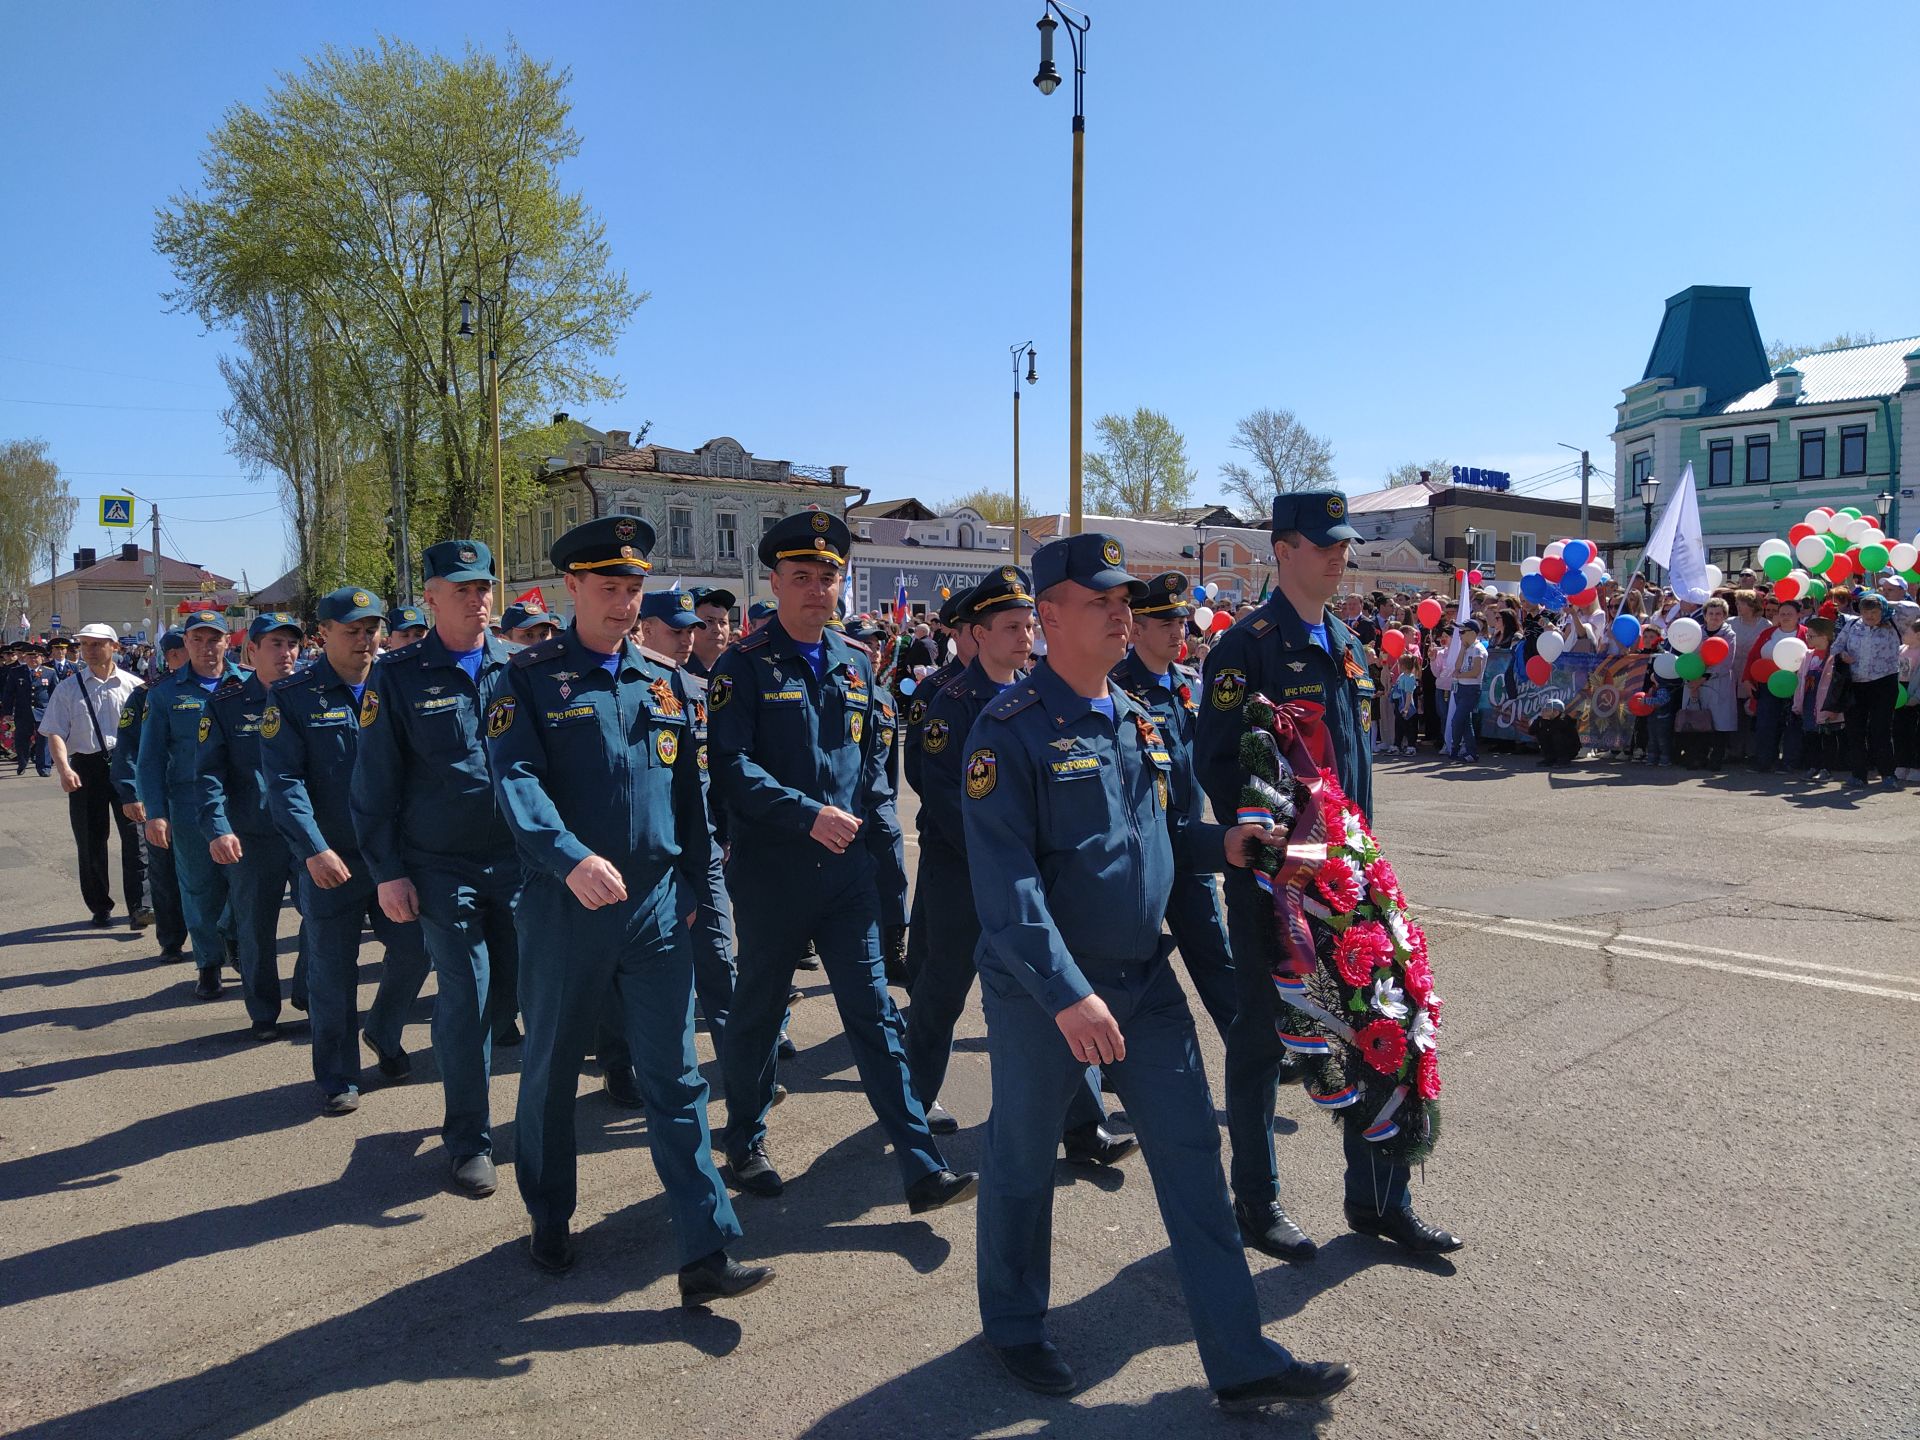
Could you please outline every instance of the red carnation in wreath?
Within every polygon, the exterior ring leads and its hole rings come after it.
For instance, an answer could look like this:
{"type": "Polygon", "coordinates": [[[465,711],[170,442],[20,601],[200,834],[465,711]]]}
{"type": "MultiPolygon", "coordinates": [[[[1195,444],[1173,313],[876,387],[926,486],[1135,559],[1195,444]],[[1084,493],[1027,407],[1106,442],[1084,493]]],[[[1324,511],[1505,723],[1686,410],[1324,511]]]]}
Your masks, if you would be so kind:
{"type": "Polygon", "coordinates": [[[1374,861],[1365,867],[1364,874],[1373,899],[1377,905],[1404,908],[1405,898],[1391,863],[1383,857],[1374,861]]]}
{"type": "Polygon", "coordinates": [[[1406,927],[1408,939],[1407,946],[1411,959],[1425,963],[1428,958],[1428,942],[1424,931],[1419,925],[1409,922],[1406,927]]]}
{"type": "Polygon", "coordinates": [[[1371,1067],[1382,1074],[1393,1075],[1405,1060],[1407,1045],[1406,1034],[1397,1022],[1383,1018],[1371,1022],[1356,1033],[1355,1042],[1362,1056],[1371,1067]]]}
{"type": "Polygon", "coordinates": [[[1351,927],[1338,937],[1333,947],[1333,962],[1346,984],[1359,988],[1371,983],[1375,969],[1390,963],[1392,956],[1392,940],[1380,924],[1373,922],[1362,922],[1351,927]]]}
{"type": "Polygon", "coordinates": [[[1431,1101],[1437,1099],[1442,1089],[1436,1052],[1429,1050],[1420,1053],[1415,1073],[1415,1092],[1422,1101],[1431,1101]]]}
{"type": "Polygon", "coordinates": [[[1410,957],[1402,966],[1405,990],[1408,997],[1418,1005],[1428,1005],[1432,997],[1433,979],[1428,958],[1422,953],[1410,957]]]}
{"type": "Polygon", "coordinates": [[[1353,865],[1342,857],[1334,856],[1327,859],[1318,870],[1315,877],[1316,888],[1334,912],[1343,915],[1352,913],[1365,898],[1360,878],[1353,865]]]}

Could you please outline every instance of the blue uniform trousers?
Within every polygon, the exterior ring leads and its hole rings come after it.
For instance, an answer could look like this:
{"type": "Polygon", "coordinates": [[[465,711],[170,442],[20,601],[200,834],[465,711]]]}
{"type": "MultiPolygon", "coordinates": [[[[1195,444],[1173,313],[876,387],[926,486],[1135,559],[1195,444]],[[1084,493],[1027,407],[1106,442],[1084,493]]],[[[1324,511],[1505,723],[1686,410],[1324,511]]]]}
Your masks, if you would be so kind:
{"type": "MultiPolygon", "coordinates": [[[[1291,1355],[1262,1334],[1258,1303],[1220,1168],[1218,1127],[1186,998],[1163,953],[1142,965],[1085,965],[1085,974],[1122,1029],[1127,1058],[1106,1068],[1139,1135],[1209,1384],[1217,1389],[1273,1375],[1289,1366],[1291,1355]]],[[[1072,1056],[1053,1018],[1017,981],[990,971],[981,977],[993,1075],[993,1107],[986,1125],[977,1234],[977,1281],[984,1336],[993,1345],[1028,1344],[1047,1338],[1055,1152],[1062,1119],[1086,1069],[1072,1056]]]]}
{"type": "Polygon", "coordinates": [[[318,887],[302,862],[300,890],[306,937],[313,1074],[328,1096],[359,1084],[360,1067],[357,1002],[359,951],[363,926],[370,920],[375,934],[386,949],[386,961],[374,1004],[368,1011],[367,1031],[384,1050],[397,1050],[405,1013],[423,984],[429,965],[419,924],[394,924],[374,902],[376,887],[358,851],[340,851],[352,874],[347,883],[329,890],[318,887]]]}
{"type": "Polygon", "coordinates": [[[513,904],[522,882],[518,858],[510,853],[489,864],[417,854],[406,855],[406,868],[419,897],[420,929],[437,982],[431,1025],[433,1049],[444,1087],[443,1142],[455,1160],[491,1152],[489,1090],[492,1038],[489,1004],[492,959],[498,955],[518,955],[513,904]]]}
{"type": "MultiPolygon", "coordinates": [[[[1229,915],[1235,936],[1249,938],[1236,946],[1249,960],[1234,967],[1239,1005],[1228,1039],[1226,1062],[1228,1131],[1232,1147],[1230,1174],[1233,1194],[1240,1203],[1258,1205],[1281,1199],[1272,1130],[1279,1068],[1287,1053],[1277,1037],[1278,997],[1265,966],[1251,953],[1263,910],[1270,913],[1273,901],[1242,871],[1231,871],[1224,877],[1229,915]]],[[[1347,1203],[1379,1215],[1408,1208],[1409,1170],[1403,1165],[1386,1160],[1350,1126],[1342,1126],[1346,1163],[1344,1194],[1347,1203]]]]}
{"type": "Polygon", "coordinates": [[[693,1038],[693,965],[675,911],[676,885],[670,876],[649,893],[593,911],[586,910],[560,880],[542,872],[529,877],[514,908],[522,949],[522,1001],[527,1028],[516,1115],[516,1179],[527,1210],[536,1225],[563,1223],[573,1215],[577,1200],[575,1098],[582,1060],[612,997],[624,1027],[646,1111],[652,1157],[668,1201],[682,1265],[724,1248],[742,1233],[711,1156],[707,1115],[708,1089],[699,1071],[693,1038]]]}
{"type": "Polygon", "coordinates": [[[1177,869],[1166,909],[1166,924],[1201,1002],[1224,1041],[1228,1036],[1238,1005],[1232,961],[1213,877],[1177,869]]]}
{"type": "Polygon", "coordinates": [[[927,869],[924,857],[925,847],[922,843],[922,858],[913,889],[908,920],[908,938],[903,965],[907,984],[910,990],[924,964],[929,944],[928,927],[926,916],[926,887],[927,869]]]}
{"type": "MultiPolygon", "coordinates": [[[[925,918],[929,934],[927,956],[914,978],[906,1020],[906,1056],[916,1095],[929,1107],[939,1096],[949,1064],[954,1030],[975,980],[975,951],[981,930],[964,859],[936,840],[922,844],[921,884],[925,887],[925,918]]],[[[1064,1123],[1068,1129],[1105,1120],[1097,1068],[1085,1067],[1085,1084],[1074,1092],[1064,1123]]]]}
{"type": "Polygon", "coordinates": [[[907,1185],[945,1166],[907,1072],[903,1027],[886,985],[879,944],[877,903],[866,855],[857,845],[838,858],[818,847],[822,860],[808,862],[802,874],[790,846],[773,853],[757,852],[735,841],[731,862],[742,880],[736,914],[739,939],[739,970],[721,1063],[728,1117],[724,1138],[727,1156],[738,1158],[766,1135],[766,1117],[773,1100],[777,1041],[795,966],[809,938],[816,943],[867,1098],[891,1145],[907,1185]]]}
{"type": "MultiPolygon", "coordinates": [[[[224,869],[228,880],[235,927],[238,966],[242,984],[242,998],[251,1022],[272,1023],[280,1017],[282,996],[277,957],[277,932],[282,903],[290,878],[298,885],[297,864],[284,840],[275,832],[236,832],[242,844],[241,860],[224,869]]],[[[302,977],[296,975],[295,998],[300,998],[302,977]]]]}
{"type": "Polygon", "coordinates": [[[169,823],[171,847],[184,920],[192,937],[194,963],[199,968],[218,967],[225,964],[235,935],[225,869],[213,861],[208,850],[209,839],[197,823],[179,818],[188,808],[176,804],[169,823]]]}
{"type": "MultiPolygon", "coordinates": [[[[735,980],[732,912],[724,881],[723,866],[716,848],[704,892],[690,899],[682,893],[679,904],[682,919],[690,910],[694,918],[685,935],[691,948],[695,991],[717,1055],[731,1005],[735,980]]],[[[593,1049],[602,1072],[632,1065],[632,1058],[622,1024],[610,1019],[599,1026],[593,1049]]]]}
{"type": "Polygon", "coordinates": [[[172,848],[163,848],[149,844],[143,838],[142,843],[146,846],[148,890],[155,919],[155,937],[163,950],[183,949],[189,937],[172,848]]]}

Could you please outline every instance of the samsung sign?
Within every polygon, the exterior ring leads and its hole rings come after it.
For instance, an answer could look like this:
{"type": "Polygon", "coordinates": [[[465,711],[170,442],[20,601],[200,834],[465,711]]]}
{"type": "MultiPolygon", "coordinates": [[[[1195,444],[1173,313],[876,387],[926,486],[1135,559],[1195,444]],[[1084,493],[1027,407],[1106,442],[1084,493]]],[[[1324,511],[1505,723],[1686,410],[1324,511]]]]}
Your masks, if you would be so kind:
{"type": "Polygon", "coordinates": [[[1509,489],[1511,482],[1510,472],[1501,472],[1472,467],[1453,466],[1451,472],[1452,483],[1459,485],[1471,485],[1503,492],[1509,489]]]}

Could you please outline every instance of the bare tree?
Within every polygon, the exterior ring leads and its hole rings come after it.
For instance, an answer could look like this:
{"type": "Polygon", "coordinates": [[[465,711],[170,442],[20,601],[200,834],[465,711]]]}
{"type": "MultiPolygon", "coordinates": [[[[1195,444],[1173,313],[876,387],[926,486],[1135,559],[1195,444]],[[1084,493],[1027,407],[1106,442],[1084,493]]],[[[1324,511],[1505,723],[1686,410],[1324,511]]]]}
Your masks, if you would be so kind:
{"type": "Polygon", "coordinates": [[[1111,413],[1100,417],[1095,426],[1101,448],[1084,458],[1085,471],[1089,480],[1088,501],[1094,512],[1116,516],[1141,516],[1176,508],[1186,503],[1196,476],[1188,461],[1184,437],[1163,413],[1141,406],[1129,417],[1111,413]]]}
{"type": "Polygon", "coordinates": [[[1420,482],[1423,470],[1430,478],[1444,483],[1450,479],[1452,467],[1451,461],[1431,460],[1424,463],[1410,462],[1400,465],[1388,472],[1386,479],[1386,488],[1396,488],[1420,482]]]}
{"type": "Polygon", "coordinates": [[[1220,467],[1228,492],[1239,500],[1244,513],[1265,514],[1276,494],[1328,486],[1334,483],[1332,443],[1308,431],[1291,411],[1262,408],[1239,420],[1230,444],[1250,456],[1252,463],[1227,462],[1220,467]]]}
{"type": "Polygon", "coordinates": [[[1772,369],[1807,355],[1827,350],[1874,343],[1877,339],[1876,332],[1869,331],[1860,333],[1842,332],[1824,344],[1800,344],[1776,339],[1767,348],[1767,362],[1772,369]]]}

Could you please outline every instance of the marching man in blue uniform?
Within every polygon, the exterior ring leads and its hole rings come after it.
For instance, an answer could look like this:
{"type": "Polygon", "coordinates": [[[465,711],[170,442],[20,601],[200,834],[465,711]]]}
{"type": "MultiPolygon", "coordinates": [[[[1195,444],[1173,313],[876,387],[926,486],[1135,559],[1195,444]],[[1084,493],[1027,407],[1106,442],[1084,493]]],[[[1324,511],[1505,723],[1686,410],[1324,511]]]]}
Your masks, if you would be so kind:
{"type": "Polygon", "coordinates": [[[491,551],[477,540],[455,539],[430,546],[422,556],[425,590],[436,624],[417,644],[382,655],[362,698],[360,735],[349,795],[356,837],[376,887],[376,904],[393,925],[418,923],[437,981],[432,1020],[433,1047],[446,1094],[442,1133],[456,1189],[483,1198],[496,1189],[488,1091],[494,1035],[514,1025],[517,946],[512,910],[521,875],[511,836],[497,808],[482,728],[485,711],[503,689],[511,646],[488,635],[494,580],[491,551]]]}
{"type": "Polygon", "coordinates": [[[383,642],[383,651],[390,651],[402,648],[423,639],[429,628],[428,618],[424,612],[413,606],[398,606],[389,610],[386,618],[387,633],[383,642]]]}
{"type": "Polygon", "coordinates": [[[171,851],[198,974],[195,995],[215,999],[221,991],[220,970],[234,942],[226,874],[210,855],[207,834],[201,829],[195,763],[207,701],[215,689],[241,672],[226,661],[228,626],[220,612],[202,611],[189,616],[182,627],[188,663],[154,686],[146,708],[136,770],[139,798],[146,816],[145,835],[150,845],[171,851]]]}
{"type": "MultiPolygon", "coordinates": [[[[1376,697],[1363,644],[1328,608],[1346,574],[1348,546],[1360,536],[1347,521],[1345,495],[1328,489],[1277,495],[1272,510],[1272,548],[1277,583],[1267,601],[1221,636],[1208,654],[1195,737],[1195,770],[1216,814],[1235,814],[1244,775],[1238,756],[1246,697],[1261,693],[1277,705],[1300,700],[1322,706],[1339,782],[1348,797],[1369,817],[1372,809],[1370,733],[1376,697]]],[[[1262,911],[1271,912],[1272,901],[1245,872],[1230,872],[1226,881],[1228,923],[1234,954],[1238,1006],[1226,1056],[1227,1105],[1236,1214],[1245,1244],[1276,1258],[1307,1261],[1318,1248],[1282,1209],[1272,1129],[1277,1087],[1286,1053],[1277,1035],[1277,996],[1262,948],[1262,911]]],[[[1347,1222],[1356,1231],[1384,1236],[1421,1255],[1459,1250],[1460,1239],[1419,1219],[1410,1208],[1407,1167],[1380,1161],[1356,1130],[1345,1128],[1347,1222]]]]}
{"type": "Polygon", "coordinates": [[[504,691],[487,708],[485,724],[496,789],[528,878],[515,911],[523,953],[522,998],[528,1028],[516,1119],[516,1177],[533,1224],[528,1252],[540,1268],[564,1272],[575,1260],[568,1227],[576,1205],[575,1097],[581,1063],[611,997],[624,1026],[648,1120],[652,1155],[675,1227],[683,1304],[698,1305],[747,1293],[770,1281],[773,1271],[732,1261],[725,1249],[742,1234],[710,1153],[706,1085],[697,1067],[693,1023],[693,964],[681,936],[681,898],[704,884],[713,847],[686,689],[673,663],[635,647],[627,638],[638,617],[655,532],[644,520],[620,514],[591,521],[561,535],[549,554],[573,601],[574,621],[562,634],[513,656],[504,691]]]}
{"type": "MultiPolygon", "coordinates": [[[[1054,1154],[1062,1120],[1089,1064],[1104,1065],[1137,1129],[1187,1301],[1204,1370],[1222,1409],[1256,1409],[1287,1400],[1326,1398],[1349,1384],[1353,1373],[1341,1363],[1302,1363],[1262,1334],[1257,1300],[1220,1170],[1218,1129],[1190,1013],[1159,932],[1176,868],[1170,810],[1173,760],[1153,718],[1108,679],[1127,646],[1130,598],[1146,588],[1126,571],[1121,543],[1107,535],[1083,534],[1045,544],[1034,555],[1034,582],[1049,651],[1033,673],[989,702],[966,740],[964,825],[981,935],[978,953],[993,1079],[993,1108],[987,1123],[978,1236],[977,1282],[985,1338],[1017,1382],[1044,1393],[1069,1392],[1075,1378],[1047,1334],[1054,1154]]],[[[1179,838],[1193,869],[1247,864],[1252,844],[1279,838],[1259,825],[1222,827],[1191,821],[1179,838]]]]}
{"type": "MultiPolygon", "coordinates": [[[[229,676],[213,693],[201,718],[195,768],[199,792],[198,818],[213,861],[226,869],[236,930],[238,966],[253,1039],[264,1041],[278,1038],[281,993],[277,951],[278,925],[287,884],[298,876],[291,852],[274,827],[267,805],[260,733],[270,698],[269,687],[293,674],[303,633],[299,619],[285,611],[258,614],[248,626],[248,651],[253,664],[252,674],[229,676]]],[[[305,977],[296,976],[296,994],[305,977]]]]}
{"type": "Polygon", "coordinates": [[[715,786],[728,813],[732,844],[728,873],[739,938],[737,987],[721,1057],[727,1103],[726,1153],[737,1185],[755,1195],[778,1195],[784,1185],[766,1150],[766,1118],[775,1096],[776,1043],[795,966],[810,938],[817,944],[865,1093],[895,1152],[911,1212],[920,1213],[972,1198],[978,1177],[947,1168],[908,1075],[902,1023],[885,984],[872,853],[860,837],[863,826],[893,824],[893,799],[883,772],[894,721],[887,699],[876,691],[870,657],[828,627],[853,539],[844,521],[824,511],[802,511],[775,524],[759,544],[759,559],[771,572],[778,610],[750,636],[721,656],[709,688],[710,754],[715,786]]]}
{"type": "MultiPolygon", "coordinates": [[[[148,888],[153,907],[156,941],[161,945],[160,961],[183,960],[188,934],[172,851],[146,841],[148,888]]],[[[144,830],[146,815],[137,790],[137,765],[147,705],[158,687],[159,681],[137,688],[122,708],[110,773],[124,815],[144,830]]],[[[184,665],[186,656],[184,635],[172,627],[159,636],[158,651],[165,669],[161,680],[184,665]]],[[[295,1004],[304,1009],[304,992],[296,988],[295,1004]]]]}
{"type": "MultiPolygon", "coordinates": [[[[1156,576],[1133,604],[1133,630],[1129,651],[1112,673],[1112,678],[1152,715],[1173,759],[1169,820],[1175,833],[1175,853],[1180,854],[1179,832],[1194,818],[1200,801],[1193,768],[1193,738],[1197,722],[1200,673],[1177,661],[1194,607],[1186,576],[1177,571],[1156,576]]],[[[1224,1041],[1228,1036],[1237,1005],[1231,958],[1213,877],[1179,864],[1167,908],[1166,924],[1202,1003],[1224,1041]]]]}
{"type": "MultiPolygon", "coordinates": [[[[378,700],[367,706],[369,684],[385,611],[372,593],[348,586],[322,596],[315,607],[324,651],[310,666],[271,686],[260,732],[268,808],[276,828],[301,866],[301,911],[306,924],[312,1067],[328,1115],[348,1115],[359,1106],[358,963],[362,925],[369,918],[387,953],[376,1002],[368,1015],[368,1035],[398,1034],[398,1013],[418,994],[428,963],[418,925],[398,925],[374,907],[376,885],[353,828],[348,794],[363,726],[377,714],[378,700]]],[[[395,1081],[411,1073],[405,1055],[380,1053],[382,1074],[395,1081]]]]}

